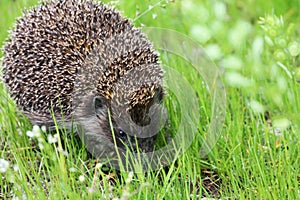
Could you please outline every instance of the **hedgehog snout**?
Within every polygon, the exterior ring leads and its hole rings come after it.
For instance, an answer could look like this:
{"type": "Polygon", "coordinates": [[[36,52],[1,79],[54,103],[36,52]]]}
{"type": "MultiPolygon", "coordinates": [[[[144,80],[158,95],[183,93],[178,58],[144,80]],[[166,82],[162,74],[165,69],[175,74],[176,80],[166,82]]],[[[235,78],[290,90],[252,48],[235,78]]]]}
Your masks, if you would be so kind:
{"type": "Polygon", "coordinates": [[[98,134],[106,135],[110,140],[112,146],[114,143],[113,134],[114,134],[116,141],[117,146],[125,151],[126,145],[131,151],[136,152],[138,150],[144,152],[148,152],[152,150],[154,145],[154,137],[146,138],[138,138],[139,133],[129,133],[124,130],[127,128],[123,128],[117,123],[119,120],[119,113],[112,113],[108,114],[108,110],[112,110],[109,105],[108,101],[104,97],[100,96],[96,96],[93,100],[92,106],[92,110],[95,116],[92,118],[97,118],[98,124],[97,122],[97,127],[92,127],[95,125],[90,124],[87,128],[89,132],[93,131],[98,134]],[[111,125],[112,123],[114,133],[112,133],[111,125]]]}
{"type": "MultiPolygon", "coordinates": [[[[153,150],[154,144],[154,139],[155,141],[156,136],[154,136],[146,138],[140,138],[137,136],[141,134],[133,132],[130,133],[126,132],[122,128],[115,124],[113,124],[114,128],[114,132],[116,140],[117,146],[124,150],[126,150],[126,146],[127,147],[133,152],[138,152],[136,151],[145,152],[149,152],[153,150]]],[[[113,144],[113,139],[112,142],[113,144]]]]}

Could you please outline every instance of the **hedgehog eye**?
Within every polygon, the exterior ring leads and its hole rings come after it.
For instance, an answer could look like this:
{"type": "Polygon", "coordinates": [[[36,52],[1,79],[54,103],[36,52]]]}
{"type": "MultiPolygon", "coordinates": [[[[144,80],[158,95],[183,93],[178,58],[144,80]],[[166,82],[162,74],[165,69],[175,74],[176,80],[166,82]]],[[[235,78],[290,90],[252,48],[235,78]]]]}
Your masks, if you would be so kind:
{"type": "Polygon", "coordinates": [[[120,135],[118,136],[125,137],[126,135],[126,134],[123,130],[119,129],[117,133],[120,135]]]}

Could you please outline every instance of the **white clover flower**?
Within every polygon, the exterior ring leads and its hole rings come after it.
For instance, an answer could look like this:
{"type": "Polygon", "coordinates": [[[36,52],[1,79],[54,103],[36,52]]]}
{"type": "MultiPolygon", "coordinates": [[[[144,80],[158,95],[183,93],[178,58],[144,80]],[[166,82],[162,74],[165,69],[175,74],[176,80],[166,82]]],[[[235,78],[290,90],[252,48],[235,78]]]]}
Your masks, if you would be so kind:
{"type": "Polygon", "coordinates": [[[288,49],[290,53],[291,56],[295,57],[299,55],[300,53],[300,46],[298,42],[293,42],[289,45],[288,49]]]}
{"type": "Polygon", "coordinates": [[[125,181],[126,183],[130,183],[132,181],[134,173],[131,171],[130,171],[126,180],[125,181]]]}
{"type": "Polygon", "coordinates": [[[220,45],[214,44],[209,44],[211,45],[207,45],[205,48],[205,53],[207,53],[207,55],[208,55],[210,59],[215,60],[216,60],[220,59],[223,55],[223,53],[220,47],[218,46],[220,45]]]}
{"type": "Polygon", "coordinates": [[[14,163],[13,168],[15,172],[19,171],[19,168],[17,164],[15,164],[14,163]]]}
{"type": "Polygon", "coordinates": [[[238,48],[238,49],[244,44],[247,39],[248,36],[251,32],[253,28],[251,24],[247,21],[243,20],[238,20],[240,21],[237,21],[235,26],[229,30],[228,35],[228,39],[231,44],[234,48],[238,48]]]}
{"type": "Polygon", "coordinates": [[[72,167],[68,170],[71,172],[76,172],[78,170],[74,167],[72,167]]]}
{"type": "Polygon", "coordinates": [[[28,131],[27,130],[26,135],[31,138],[35,137],[34,133],[32,131],[28,131]]]}
{"type": "Polygon", "coordinates": [[[90,194],[95,192],[94,188],[92,187],[88,187],[87,190],[88,194],[89,192],[90,194]]]}
{"type": "Polygon", "coordinates": [[[257,36],[252,43],[252,59],[254,59],[254,61],[260,61],[261,57],[262,57],[262,53],[264,49],[264,42],[265,44],[263,37],[257,36]]]}
{"type": "Polygon", "coordinates": [[[252,85],[253,83],[254,82],[250,79],[246,77],[239,73],[235,72],[227,72],[225,75],[225,80],[227,83],[228,84],[232,87],[248,87],[252,85]]]}
{"type": "Polygon", "coordinates": [[[42,143],[38,143],[39,148],[42,150],[44,149],[44,145],[42,143]]]}
{"type": "Polygon", "coordinates": [[[39,143],[43,143],[44,139],[43,141],[43,138],[39,137],[38,140],[39,143]]]}
{"type": "Polygon", "coordinates": [[[77,171],[76,168],[72,167],[68,170],[71,172],[76,172],[77,171]]]}
{"type": "Polygon", "coordinates": [[[32,131],[35,135],[36,137],[40,137],[40,132],[41,130],[39,126],[38,125],[34,125],[32,131]]]}
{"type": "Polygon", "coordinates": [[[265,111],[265,107],[259,102],[255,100],[251,100],[249,103],[250,108],[256,113],[264,113],[265,111]]]}
{"type": "Polygon", "coordinates": [[[12,200],[26,200],[27,198],[26,194],[24,192],[21,197],[16,196],[15,194],[13,195],[12,200]]]}
{"type": "Polygon", "coordinates": [[[274,127],[278,130],[282,131],[288,129],[292,124],[292,122],[287,118],[277,118],[279,119],[274,119],[272,123],[274,127]]]}
{"type": "Polygon", "coordinates": [[[9,162],[8,161],[4,159],[0,159],[0,171],[1,173],[5,173],[9,167],[9,162]]]}
{"type": "Polygon", "coordinates": [[[220,20],[224,20],[228,18],[227,13],[227,8],[225,3],[221,2],[217,2],[214,4],[213,11],[214,9],[214,13],[217,19],[218,18],[220,20]]]}
{"type": "Polygon", "coordinates": [[[243,63],[241,59],[237,56],[231,55],[227,56],[221,61],[221,62],[223,66],[227,69],[239,70],[242,69],[243,65],[243,63]]]}
{"type": "Polygon", "coordinates": [[[156,19],[157,18],[157,14],[155,13],[153,13],[152,16],[153,19],[156,19]]]}
{"type": "Polygon", "coordinates": [[[31,138],[37,137],[40,137],[40,127],[38,125],[34,125],[32,131],[28,131],[27,130],[26,135],[31,138]]]}
{"type": "Polygon", "coordinates": [[[47,130],[46,126],[42,125],[44,126],[41,126],[41,129],[45,134],[47,130]]]}
{"type": "Polygon", "coordinates": [[[126,191],[123,191],[121,199],[129,199],[133,194],[132,195],[129,191],[125,190],[126,191]]]}
{"type": "Polygon", "coordinates": [[[79,177],[79,181],[82,182],[86,181],[85,180],[85,179],[84,175],[80,175],[79,177]]]}
{"type": "Polygon", "coordinates": [[[59,147],[56,149],[64,155],[64,156],[68,156],[69,155],[67,151],[62,149],[63,148],[59,147]]]}
{"type": "Polygon", "coordinates": [[[103,165],[102,163],[97,163],[95,167],[97,169],[101,169],[103,165]]]}
{"type": "Polygon", "coordinates": [[[56,143],[57,143],[58,139],[58,135],[56,134],[52,136],[53,135],[49,134],[48,133],[47,138],[49,144],[56,143]]]}
{"type": "Polygon", "coordinates": [[[23,134],[21,130],[22,129],[17,128],[19,129],[17,129],[18,135],[22,136],[23,134]]]}
{"type": "Polygon", "coordinates": [[[225,26],[226,26],[225,22],[218,20],[213,20],[215,21],[211,21],[209,24],[209,28],[211,33],[212,34],[217,37],[219,37],[217,36],[224,33],[223,29],[224,30],[225,30],[225,26]]]}
{"type": "Polygon", "coordinates": [[[202,44],[204,44],[209,40],[211,39],[212,35],[211,31],[210,30],[207,26],[203,25],[195,24],[197,25],[193,25],[190,30],[190,34],[191,36],[202,44]]]}
{"type": "Polygon", "coordinates": [[[66,151],[62,151],[63,155],[65,156],[69,156],[69,153],[65,150],[66,151]]]}

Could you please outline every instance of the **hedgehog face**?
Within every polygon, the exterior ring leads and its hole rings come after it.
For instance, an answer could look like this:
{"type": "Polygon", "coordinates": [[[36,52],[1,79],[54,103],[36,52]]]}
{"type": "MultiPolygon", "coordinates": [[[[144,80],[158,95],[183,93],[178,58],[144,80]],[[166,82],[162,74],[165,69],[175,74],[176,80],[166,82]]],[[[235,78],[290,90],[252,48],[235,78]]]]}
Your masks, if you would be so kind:
{"type": "Polygon", "coordinates": [[[124,150],[126,150],[126,146],[127,147],[133,152],[137,152],[138,148],[139,150],[139,151],[147,153],[152,151],[154,146],[154,143],[156,136],[154,136],[146,138],[138,138],[133,136],[119,128],[114,128],[114,133],[116,137],[116,140],[117,146],[124,150]]]}
{"type": "MultiPolygon", "coordinates": [[[[107,110],[113,111],[112,107],[105,98],[101,97],[94,97],[93,102],[93,106],[96,119],[97,117],[97,122],[99,126],[96,130],[88,130],[97,133],[101,135],[106,135],[109,141],[113,144],[114,140],[112,134],[112,130],[110,124],[109,118],[111,119],[112,124],[117,146],[124,150],[128,147],[131,151],[136,152],[138,147],[140,151],[149,152],[153,150],[154,142],[156,135],[153,136],[140,138],[138,133],[135,134],[135,132],[140,131],[135,128],[138,125],[132,125],[121,123],[124,121],[128,121],[128,119],[122,119],[121,113],[116,113],[112,112],[110,117],[107,110]]],[[[89,129],[93,127],[91,125],[90,128],[86,127],[89,129]]]]}

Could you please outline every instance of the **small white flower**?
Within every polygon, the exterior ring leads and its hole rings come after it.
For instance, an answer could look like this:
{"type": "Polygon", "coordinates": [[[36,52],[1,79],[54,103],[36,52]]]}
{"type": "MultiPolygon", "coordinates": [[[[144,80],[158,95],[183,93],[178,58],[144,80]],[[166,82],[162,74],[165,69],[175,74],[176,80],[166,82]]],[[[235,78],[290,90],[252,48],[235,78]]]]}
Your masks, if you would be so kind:
{"type": "Polygon", "coordinates": [[[211,39],[212,35],[211,31],[210,30],[207,26],[203,25],[196,24],[192,26],[190,30],[190,35],[202,44],[204,44],[211,39]]]}
{"type": "Polygon", "coordinates": [[[69,156],[69,153],[66,151],[64,151],[62,152],[64,156],[69,156]]]}
{"type": "Polygon", "coordinates": [[[237,21],[235,26],[230,29],[227,35],[228,35],[228,39],[231,44],[233,47],[234,48],[241,48],[244,44],[247,39],[248,36],[251,32],[253,28],[251,24],[247,21],[243,20],[238,20],[240,21],[237,21]]]}
{"type": "Polygon", "coordinates": [[[45,134],[47,130],[46,126],[41,126],[41,129],[45,134]]]}
{"type": "Polygon", "coordinates": [[[41,136],[40,135],[40,132],[41,130],[39,126],[38,125],[34,125],[32,131],[35,135],[37,137],[41,136]]]}
{"type": "Polygon", "coordinates": [[[134,173],[131,171],[128,173],[128,176],[126,180],[125,181],[126,183],[130,183],[132,181],[134,173]]]}
{"type": "Polygon", "coordinates": [[[27,130],[26,135],[31,138],[35,137],[34,133],[32,131],[28,131],[27,130]]]}
{"type": "Polygon", "coordinates": [[[97,169],[101,169],[103,165],[102,163],[97,163],[95,167],[97,169]]]}
{"type": "Polygon", "coordinates": [[[220,47],[216,44],[209,44],[211,45],[207,45],[205,48],[205,51],[209,57],[210,59],[215,60],[220,59],[223,55],[223,53],[220,47]]]}
{"type": "Polygon", "coordinates": [[[17,131],[20,136],[24,135],[23,134],[21,130],[21,129],[18,128],[17,131]]]}
{"type": "Polygon", "coordinates": [[[67,151],[62,149],[63,148],[59,147],[56,149],[64,155],[67,156],[69,155],[67,151]]]}
{"type": "Polygon", "coordinates": [[[123,191],[121,199],[129,199],[132,195],[129,191],[125,190],[126,191],[123,191]]]}
{"type": "Polygon", "coordinates": [[[300,47],[299,43],[295,42],[292,42],[288,48],[289,52],[290,52],[291,56],[295,57],[299,55],[300,53],[300,47]]]}
{"type": "Polygon", "coordinates": [[[68,170],[71,172],[76,172],[77,171],[76,168],[72,167],[68,170]]]}
{"type": "Polygon", "coordinates": [[[26,200],[27,198],[26,194],[23,193],[21,197],[16,196],[15,194],[13,195],[12,200],[18,200],[23,199],[21,200],[26,200]]]}
{"type": "Polygon", "coordinates": [[[157,18],[157,14],[155,13],[153,13],[152,16],[153,19],[156,19],[157,18]]]}
{"type": "Polygon", "coordinates": [[[42,143],[38,143],[39,148],[42,150],[44,149],[44,145],[42,143]]]}
{"type": "Polygon", "coordinates": [[[15,172],[19,171],[19,168],[17,164],[15,164],[14,163],[13,168],[15,172]]]}
{"type": "Polygon", "coordinates": [[[94,188],[92,187],[88,187],[87,190],[88,194],[89,192],[90,194],[95,192],[94,188]]]}
{"type": "Polygon", "coordinates": [[[85,180],[85,179],[84,175],[80,175],[79,177],[79,181],[82,182],[86,181],[85,180]]]}
{"type": "Polygon", "coordinates": [[[252,99],[249,103],[250,108],[256,113],[263,113],[265,112],[265,108],[260,102],[253,100],[252,99]]]}
{"type": "Polygon", "coordinates": [[[48,143],[50,144],[55,143],[57,143],[58,139],[58,135],[56,133],[53,137],[51,134],[48,134],[47,139],[48,139],[48,143]]]}
{"type": "Polygon", "coordinates": [[[35,132],[39,132],[40,131],[40,127],[38,125],[34,125],[32,131],[35,132]]]}
{"type": "Polygon", "coordinates": [[[226,4],[222,2],[218,2],[216,3],[215,4],[213,9],[215,14],[215,15],[219,20],[223,20],[227,18],[227,11],[226,4]]]}
{"type": "Polygon", "coordinates": [[[231,55],[229,56],[228,56],[221,61],[222,65],[227,69],[239,70],[242,69],[243,65],[243,64],[242,60],[239,57],[231,55]]]}
{"type": "Polygon", "coordinates": [[[12,200],[20,200],[20,199],[17,195],[16,197],[14,193],[14,197],[13,195],[12,200]]]}
{"type": "Polygon", "coordinates": [[[44,139],[43,141],[43,138],[39,137],[38,140],[39,143],[43,143],[44,139]]]}
{"type": "Polygon", "coordinates": [[[154,6],[150,5],[148,7],[149,10],[153,9],[153,7],[154,6]]]}
{"type": "Polygon", "coordinates": [[[227,72],[225,75],[225,80],[227,83],[228,84],[232,87],[248,87],[252,85],[253,83],[254,82],[250,79],[237,72],[227,72]]]}
{"type": "Polygon", "coordinates": [[[26,135],[31,138],[37,137],[40,137],[40,130],[39,126],[35,125],[34,124],[32,131],[28,131],[27,130],[26,135]]]}
{"type": "Polygon", "coordinates": [[[0,171],[1,173],[5,173],[9,166],[9,162],[3,159],[0,159],[0,171]]]}
{"type": "Polygon", "coordinates": [[[277,118],[279,119],[274,119],[272,123],[276,131],[275,130],[275,135],[281,136],[279,135],[281,135],[281,131],[288,129],[292,124],[291,121],[287,118],[277,118]]]}

